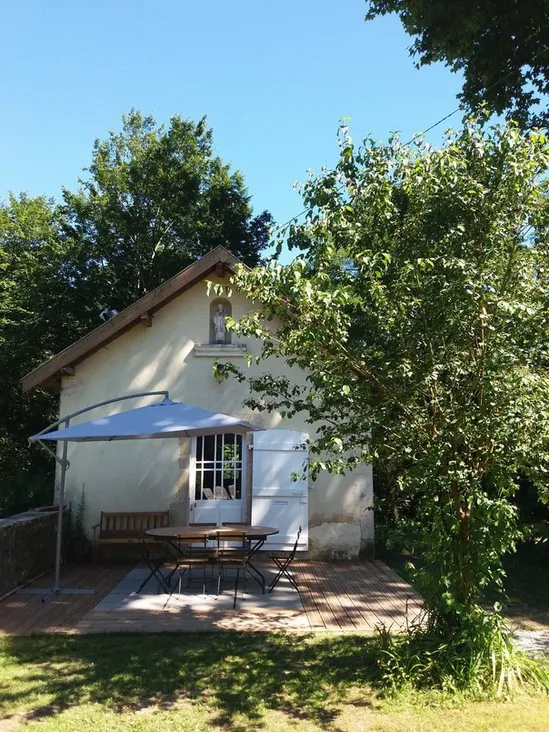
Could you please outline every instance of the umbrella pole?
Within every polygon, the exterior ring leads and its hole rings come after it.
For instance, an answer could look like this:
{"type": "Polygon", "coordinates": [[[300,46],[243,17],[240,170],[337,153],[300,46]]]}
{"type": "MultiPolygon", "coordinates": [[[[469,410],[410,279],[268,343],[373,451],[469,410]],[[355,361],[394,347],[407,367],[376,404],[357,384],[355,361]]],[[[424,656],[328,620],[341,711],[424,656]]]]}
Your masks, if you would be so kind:
{"type": "MultiPolygon", "coordinates": [[[[95,589],[72,589],[60,587],[60,572],[62,560],[62,542],[63,518],[66,477],[66,473],[69,463],[67,459],[68,444],[65,440],[63,444],[61,458],[56,458],[61,466],[58,503],[56,544],[54,580],[53,588],[42,597],[42,603],[47,603],[54,597],[59,594],[84,594],[86,595],[95,594],[95,589]]],[[[43,594],[45,589],[39,588],[20,589],[19,594],[43,594]]],[[[69,424],[68,418],[65,423],[66,428],[69,424]]]]}
{"type": "MultiPolygon", "coordinates": [[[[54,585],[51,591],[42,598],[42,602],[45,603],[52,599],[55,595],[62,594],[70,595],[83,594],[88,595],[95,594],[95,589],[77,589],[61,588],[59,584],[60,580],[60,571],[62,559],[62,537],[66,474],[69,463],[67,459],[68,443],[64,440],[62,449],[60,481],[58,503],[59,501],[58,512],[56,546],[54,585]]],[[[66,420],[65,426],[69,427],[69,420],[66,420]]]]}
{"type": "MultiPolygon", "coordinates": [[[[43,435],[51,431],[63,423],[65,427],[69,426],[71,418],[87,412],[101,406],[130,399],[146,396],[162,395],[165,399],[169,399],[169,392],[165,390],[160,391],[142,392],[109,399],[86,407],[61,418],[41,431],[35,438],[54,458],[61,466],[59,493],[55,564],[54,587],[42,598],[42,602],[46,603],[56,595],[61,594],[95,594],[95,589],[71,589],[59,587],[61,560],[63,517],[66,474],[69,464],[67,457],[68,442],[64,440],[61,458],[47,447],[39,438],[43,435]]],[[[18,594],[44,594],[44,588],[31,588],[18,590],[18,594]]]]}
{"type": "Polygon", "coordinates": [[[58,503],[57,533],[56,538],[55,571],[54,585],[52,593],[58,593],[60,589],[59,586],[61,561],[62,539],[64,500],[67,464],[67,455],[68,445],[65,440],[62,449],[62,457],[58,503]]]}

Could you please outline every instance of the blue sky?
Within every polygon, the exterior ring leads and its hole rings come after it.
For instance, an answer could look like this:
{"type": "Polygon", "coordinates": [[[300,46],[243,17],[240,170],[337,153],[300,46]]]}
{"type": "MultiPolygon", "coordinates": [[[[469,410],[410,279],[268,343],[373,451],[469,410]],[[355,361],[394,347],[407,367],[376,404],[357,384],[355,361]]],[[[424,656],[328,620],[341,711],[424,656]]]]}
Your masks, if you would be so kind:
{"type": "MultiPolygon", "coordinates": [[[[256,212],[268,207],[279,224],[303,209],[293,183],[306,179],[306,170],[333,164],[337,156],[336,134],[340,118],[349,117],[354,140],[370,135],[385,140],[390,131],[399,130],[406,140],[456,108],[461,79],[441,65],[416,70],[407,50],[411,42],[394,16],[366,24],[364,0],[279,0],[271,4],[263,0],[158,0],[154,2],[139,0],[12,0],[0,4],[2,91],[2,113],[0,117],[0,200],[10,191],[59,197],[62,185],[74,189],[82,170],[89,162],[94,139],[120,127],[120,116],[134,106],[164,122],[173,114],[196,119],[206,114],[214,132],[216,153],[243,172],[256,212]]],[[[460,113],[428,135],[437,145],[446,126],[460,124],[460,113]]]]}

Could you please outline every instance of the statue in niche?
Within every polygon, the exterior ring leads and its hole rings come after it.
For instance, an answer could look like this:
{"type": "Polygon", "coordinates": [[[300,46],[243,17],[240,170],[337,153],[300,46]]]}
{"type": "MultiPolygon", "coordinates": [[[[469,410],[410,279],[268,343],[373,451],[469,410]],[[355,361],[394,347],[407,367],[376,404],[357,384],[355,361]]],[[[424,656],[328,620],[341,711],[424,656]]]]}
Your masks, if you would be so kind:
{"type": "Polygon", "coordinates": [[[225,334],[226,330],[225,321],[226,314],[223,305],[219,303],[213,315],[213,321],[215,337],[215,343],[219,344],[221,343],[225,343],[225,334]]]}

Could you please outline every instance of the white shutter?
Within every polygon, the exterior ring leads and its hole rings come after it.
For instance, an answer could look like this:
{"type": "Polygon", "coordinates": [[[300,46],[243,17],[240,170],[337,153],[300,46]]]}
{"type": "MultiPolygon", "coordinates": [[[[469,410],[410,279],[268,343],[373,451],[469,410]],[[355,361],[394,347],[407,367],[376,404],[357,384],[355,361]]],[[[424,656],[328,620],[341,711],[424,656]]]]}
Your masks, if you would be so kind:
{"type": "Polygon", "coordinates": [[[295,430],[273,429],[254,433],[253,440],[252,485],[252,524],[272,526],[278,529],[279,533],[269,538],[266,543],[269,548],[287,550],[293,548],[299,527],[302,528],[299,545],[299,550],[306,550],[308,545],[308,489],[307,466],[308,461],[307,434],[295,430]],[[292,480],[292,473],[303,476],[297,480],[292,480]]]}

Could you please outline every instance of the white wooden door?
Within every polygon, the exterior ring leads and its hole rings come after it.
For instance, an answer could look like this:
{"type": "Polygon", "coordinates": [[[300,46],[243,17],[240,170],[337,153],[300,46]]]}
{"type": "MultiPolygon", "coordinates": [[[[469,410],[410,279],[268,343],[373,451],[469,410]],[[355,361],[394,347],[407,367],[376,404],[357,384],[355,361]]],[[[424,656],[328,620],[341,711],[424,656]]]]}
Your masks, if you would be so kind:
{"type": "Polygon", "coordinates": [[[273,429],[254,433],[252,473],[252,524],[278,527],[279,533],[269,538],[266,543],[269,548],[289,550],[293,548],[299,528],[302,527],[298,550],[305,550],[308,546],[308,480],[307,469],[308,459],[307,434],[293,430],[273,429]]]}
{"type": "Polygon", "coordinates": [[[191,462],[189,523],[215,523],[220,525],[224,522],[241,522],[245,520],[246,497],[245,492],[246,445],[245,440],[241,435],[229,434],[221,435],[200,436],[193,439],[193,457],[191,462]]]}

